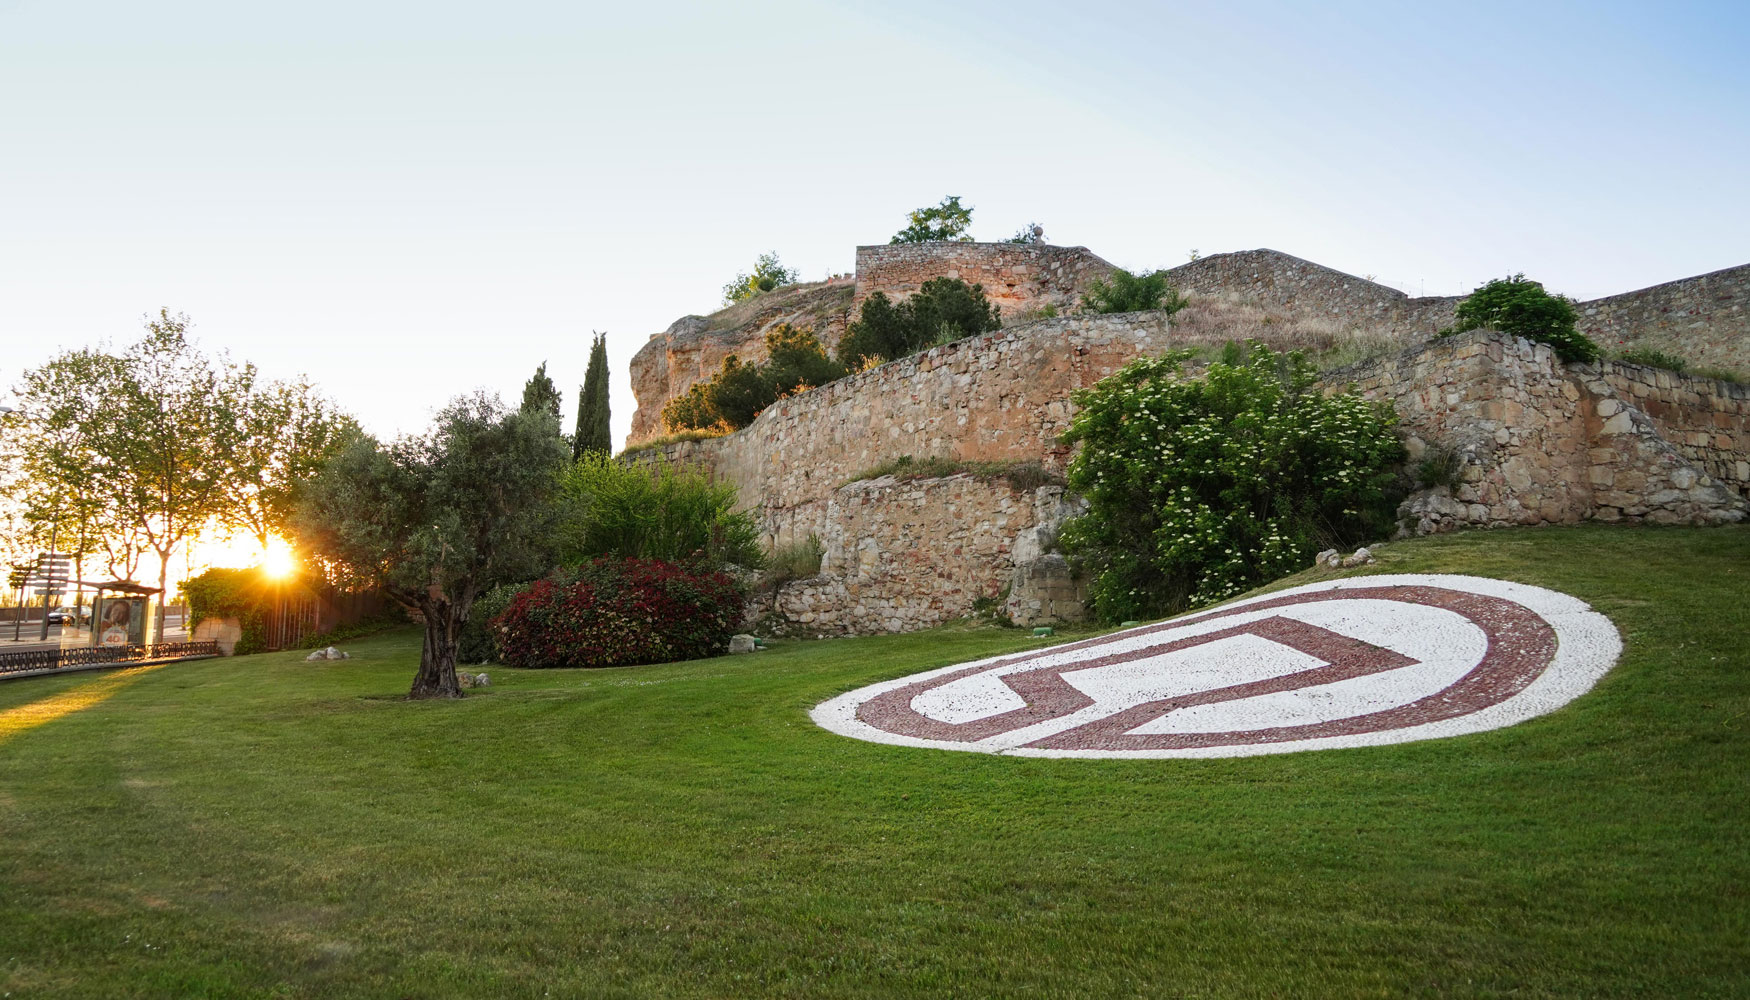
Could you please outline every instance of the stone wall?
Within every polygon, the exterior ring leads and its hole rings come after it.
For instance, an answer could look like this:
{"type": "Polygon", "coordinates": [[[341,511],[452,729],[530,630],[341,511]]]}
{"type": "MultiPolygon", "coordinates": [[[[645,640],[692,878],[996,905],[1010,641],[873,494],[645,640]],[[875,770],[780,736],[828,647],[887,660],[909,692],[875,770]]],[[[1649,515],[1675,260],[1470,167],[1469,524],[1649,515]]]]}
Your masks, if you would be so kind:
{"type": "Polygon", "coordinates": [[[1169,270],[1173,285],[1181,291],[1203,296],[1235,298],[1296,319],[1323,319],[1393,337],[1406,345],[1430,339],[1439,329],[1452,325],[1458,297],[1410,297],[1399,290],[1273,250],[1262,249],[1207,256],[1169,270]]]}
{"type": "MultiPolygon", "coordinates": [[[[1458,483],[1413,497],[1403,512],[1410,533],[1424,533],[1474,527],[1627,520],[1703,524],[1742,520],[1745,501],[1665,438],[1651,417],[1611,383],[1624,378],[1613,366],[1561,365],[1549,347],[1487,330],[1434,341],[1399,355],[1334,372],[1324,380],[1332,392],[1352,385],[1370,397],[1393,402],[1413,460],[1435,447],[1458,453],[1462,463],[1458,483]]],[[[1673,388],[1668,419],[1672,425],[1715,421],[1713,403],[1688,402],[1673,388]]],[[[1741,449],[1721,462],[1750,459],[1741,449]]]]}
{"type": "Polygon", "coordinates": [[[1158,354],[1170,345],[1170,319],[1159,312],[1057,318],[1005,329],[926,351],[776,402],[742,430],[717,439],[668,445],[654,451],[672,461],[702,462],[737,484],[745,503],[774,510],[817,501],[860,473],[905,455],[975,461],[1041,461],[1050,470],[1062,470],[1068,450],[1056,440],[1069,425],[1072,391],[1092,385],[1140,354],[1158,354]]]}
{"type": "Polygon", "coordinates": [[[1619,362],[1604,362],[1600,367],[1602,380],[1622,399],[1646,415],[1661,436],[1702,471],[1750,499],[1750,386],[1619,362]]]}
{"type": "Polygon", "coordinates": [[[1750,377],[1750,264],[1577,304],[1579,330],[1613,353],[1629,347],[1653,348],[1681,356],[1693,366],[1712,366],[1750,377]]]}
{"type": "Polygon", "coordinates": [[[863,300],[878,290],[897,300],[917,291],[925,281],[939,277],[957,278],[971,284],[982,284],[987,297],[1006,319],[1050,305],[1065,312],[1079,304],[1081,293],[1091,281],[1111,272],[1113,266],[1082,247],[1062,247],[1038,244],[930,242],[910,244],[859,246],[856,250],[856,291],[850,312],[854,317],[863,300]]]}

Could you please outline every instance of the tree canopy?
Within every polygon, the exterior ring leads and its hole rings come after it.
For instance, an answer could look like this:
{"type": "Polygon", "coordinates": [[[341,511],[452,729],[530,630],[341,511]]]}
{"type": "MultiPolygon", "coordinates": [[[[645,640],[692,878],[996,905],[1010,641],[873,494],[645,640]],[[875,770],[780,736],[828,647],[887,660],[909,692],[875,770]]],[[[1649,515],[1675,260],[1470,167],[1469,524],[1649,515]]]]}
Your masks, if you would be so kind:
{"type": "Polygon", "coordinates": [[[973,242],[973,237],[967,233],[971,222],[972,206],[961,206],[959,196],[947,196],[937,205],[919,208],[909,213],[907,226],[890,238],[890,244],[898,244],[940,241],[973,242]]]}
{"type": "Polygon", "coordinates": [[[457,398],[438,415],[430,431],[385,445],[361,436],[335,458],[313,482],[297,515],[299,538],[333,573],[379,586],[386,595],[425,619],[425,635],[420,665],[409,694],[415,698],[461,696],[455,671],[457,640],[478,595],[498,583],[529,579],[546,571],[552,564],[554,497],[558,474],[569,456],[554,414],[539,398],[530,407],[507,412],[495,398],[479,395],[457,398]]]}

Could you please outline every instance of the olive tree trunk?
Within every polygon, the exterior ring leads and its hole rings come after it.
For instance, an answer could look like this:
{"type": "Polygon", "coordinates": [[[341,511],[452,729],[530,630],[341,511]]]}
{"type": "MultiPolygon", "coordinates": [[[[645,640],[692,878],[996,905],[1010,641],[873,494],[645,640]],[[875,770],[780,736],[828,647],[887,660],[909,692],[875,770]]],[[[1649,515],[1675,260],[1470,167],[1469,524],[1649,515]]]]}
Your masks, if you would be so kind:
{"type": "Polygon", "coordinates": [[[458,638],[462,626],[466,621],[471,601],[461,604],[443,598],[425,597],[418,603],[425,620],[425,627],[420,664],[408,697],[412,699],[445,698],[462,698],[456,670],[458,638]]]}

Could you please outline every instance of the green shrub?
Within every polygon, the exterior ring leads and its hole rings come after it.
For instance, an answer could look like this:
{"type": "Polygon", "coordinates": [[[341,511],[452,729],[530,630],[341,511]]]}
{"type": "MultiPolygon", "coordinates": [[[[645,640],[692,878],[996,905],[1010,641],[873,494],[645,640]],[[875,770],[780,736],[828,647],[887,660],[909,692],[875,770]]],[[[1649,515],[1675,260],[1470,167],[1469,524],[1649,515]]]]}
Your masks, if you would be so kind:
{"type": "Polygon", "coordinates": [[[1065,439],[1083,445],[1069,468],[1068,486],[1088,500],[1088,512],[1066,523],[1060,539],[1092,577],[1090,589],[1097,615],[1107,621],[1156,618],[1225,598],[1308,565],[1317,550],[1376,538],[1392,524],[1395,472],[1403,457],[1390,408],[1349,393],[1326,397],[1315,387],[1315,372],[1300,354],[1279,355],[1256,344],[1242,365],[1214,361],[1200,377],[1187,377],[1181,367],[1189,352],[1136,361],[1076,397],[1078,412],[1065,439]]]}
{"type": "Polygon", "coordinates": [[[884,362],[909,355],[942,342],[954,340],[1001,328],[1001,319],[995,307],[988,302],[982,286],[951,278],[937,278],[924,282],[917,293],[896,304],[883,292],[874,292],[863,302],[858,319],[850,324],[836,351],[840,365],[855,369],[871,358],[884,362]]]}
{"type": "Polygon", "coordinates": [[[1492,329],[1551,345],[1563,362],[1591,362],[1599,357],[1599,347],[1576,329],[1576,314],[1570,299],[1547,292],[1540,283],[1525,278],[1523,274],[1516,274],[1506,278],[1493,280],[1478,288],[1457,306],[1454,333],[1482,329],[1492,329]]]}
{"type": "Polygon", "coordinates": [[[667,403],[661,413],[665,426],[672,431],[720,428],[731,431],[749,425],[764,409],[780,398],[831,382],[847,374],[845,368],[829,358],[812,329],[796,329],[785,322],[765,334],[768,358],[763,364],[746,364],[731,354],[712,378],[693,384],[687,392],[667,403]]]}
{"type": "Polygon", "coordinates": [[[181,590],[188,604],[187,619],[191,626],[207,618],[236,618],[240,623],[241,634],[232,655],[247,655],[267,650],[265,620],[266,614],[287,586],[298,586],[271,580],[261,568],[238,569],[214,567],[182,583],[181,590]]]}
{"type": "Polygon", "coordinates": [[[737,491],[733,484],[714,481],[706,470],[663,463],[627,463],[593,452],[571,466],[561,475],[558,523],[554,532],[562,564],[574,564],[605,555],[702,564],[713,569],[732,564],[757,569],[763,562],[757,525],[750,513],[736,511],[737,491]]]}
{"type": "Polygon", "coordinates": [[[458,639],[457,663],[501,662],[501,655],[491,622],[506,610],[514,598],[530,587],[530,582],[499,585],[477,598],[458,639]]]}
{"type": "Polygon", "coordinates": [[[810,533],[807,538],[781,546],[775,546],[766,559],[766,570],[760,581],[762,589],[774,588],[792,580],[809,578],[819,574],[825,550],[824,545],[816,534],[810,533]]]}
{"type": "Polygon", "coordinates": [[[1168,274],[1164,269],[1136,275],[1123,269],[1115,269],[1108,277],[1095,279],[1084,294],[1082,304],[1084,311],[1103,314],[1157,310],[1162,310],[1172,314],[1184,308],[1188,301],[1169,285],[1168,274]]]}
{"type": "Polygon", "coordinates": [[[740,273],[723,288],[725,304],[734,304],[779,287],[796,283],[800,276],[798,271],[784,267],[776,253],[761,254],[752,273],[740,273]]]}
{"type": "Polygon", "coordinates": [[[1648,348],[1635,348],[1620,353],[1617,359],[1627,363],[1668,370],[1681,373],[1687,369],[1687,362],[1679,356],[1648,348]]]}
{"type": "Polygon", "coordinates": [[[490,621],[503,663],[522,668],[598,667],[688,660],[725,653],[730,635],[742,620],[744,593],[726,573],[658,560],[602,557],[558,578],[540,579],[515,595],[503,612],[490,621]]]}

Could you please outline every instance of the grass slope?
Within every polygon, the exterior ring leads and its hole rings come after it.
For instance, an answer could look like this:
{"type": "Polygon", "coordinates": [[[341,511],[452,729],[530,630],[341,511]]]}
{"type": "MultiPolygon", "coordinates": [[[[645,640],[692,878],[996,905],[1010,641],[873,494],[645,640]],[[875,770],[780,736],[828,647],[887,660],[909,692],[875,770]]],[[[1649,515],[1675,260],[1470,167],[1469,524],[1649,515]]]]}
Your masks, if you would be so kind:
{"type": "MultiPolygon", "coordinates": [[[[401,632],[356,643],[352,662],[304,664],[295,653],[185,664],[142,676],[99,705],[0,742],[0,991],[16,996],[284,997],[1505,996],[1745,996],[1750,837],[1744,764],[1750,743],[1750,530],[1584,528],[1471,534],[1384,547],[1379,571],[1458,571],[1546,585],[1587,599],[1618,622],[1628,651],[1594,692],[1556,713],[1503,731],[1399,746],[1222,760],[1106,761],[1015,759],[890,747],[839,738],[811,726],[804,711],[825,697],[875,680],[1033,644],[1013,631],[955,627],[911,636],[790,644],[753,656],[609,671],[493,672],[494,687],[458,703],[401,703],[417,654],[417,636],[401,632]]],[[[0,711],[93,680],[69,677],[0,684],[0,711]]]]}

